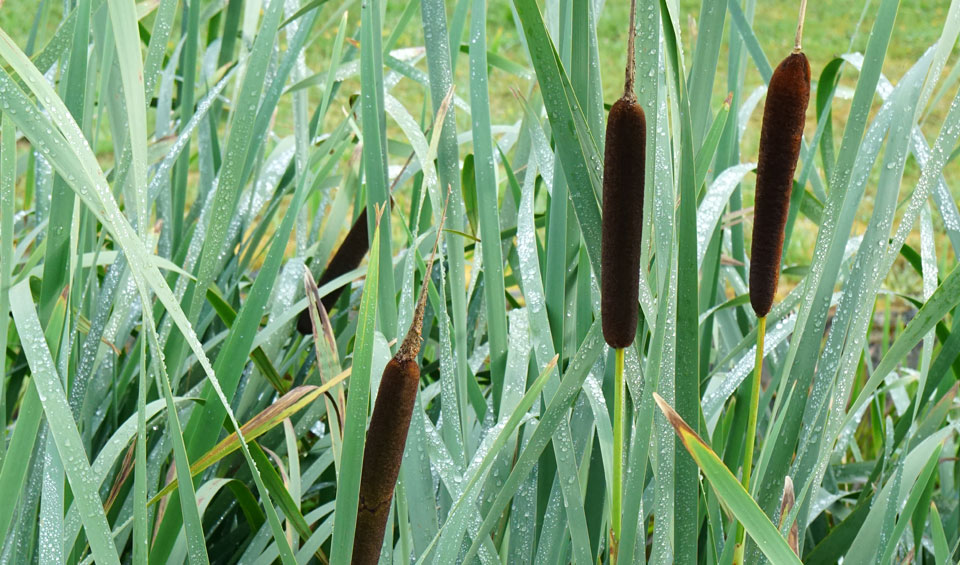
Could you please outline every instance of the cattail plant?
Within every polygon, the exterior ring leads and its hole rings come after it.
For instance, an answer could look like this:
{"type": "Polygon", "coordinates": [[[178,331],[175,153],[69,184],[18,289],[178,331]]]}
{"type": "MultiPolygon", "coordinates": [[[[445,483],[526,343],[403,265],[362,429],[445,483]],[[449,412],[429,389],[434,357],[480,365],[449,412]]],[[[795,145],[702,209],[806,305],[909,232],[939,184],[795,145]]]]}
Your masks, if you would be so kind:
{"type": "Polygon", "coordinates": [[[374,408],[367,433],[362,467],[358,509],[352,558],[352,564],[374,564],[378,563],[394,490],[402,461],[406,440],[419,386],[420,368],[417,359],[420,350],[422,325],[429,282],[446,212],[444,207],[437,230],[437,237],[424,276],[421,290],[409,330],[393,358],[389,361],[384,369],[374,408]]]}
{"type": "Polygon", "coordinates": [[[646,127],[645,116],[634,92],[635,70],[635,26],[636,0],[631,0],[624,93],[611,107],[608,117],[604,158],[601,269],[601,307],[603,336],[608,345],[615,349],[616,362],[615,369],[614,450],[610,548],[611,562],[616,562],[618,542],[620,538],[623,441],[623,371],[624,349],[633,343],[638,323],[638,299],[643,213],[646,127]]]}
{"type": "MultiPolygon", "coordinates": [[[[344,274],[357,268],[367,253],[369,248],[366,208],[359,215],[343,241],[330,261],[317,284],[321,287],[325,284],[344,274]]],[[[300,314],[297,321],[297,330],[304,335],[312,334],[312,323],[310,317],[309,309],[304,309],[300,314]]],[[[325,309],[329,311],[339,297],[344,287],[339,287],[323,297],[321,301],[325,309]]]]}
{"type": "MultiPolygon", "coordinates": [[[[749,490],[756,431],[766,318],[773,304],[778,286],[785,227],[788,215],[794,174],[801,146],[806,110],[809,99],[811,73],[809,63],[801,48],[802,31],[807,0],[801,0],[794,50],[776,68],[770,79],[764,109],[761,132],[755,198],[755,214],[752,240],[750,278],[750,301],[758,320],[755,371],[752,379],[747,432],[741,481],[745,489],[749,490]]],[[[738,524],[734,564],[743,563],[744,533],[742,525],[738,524]]]]}

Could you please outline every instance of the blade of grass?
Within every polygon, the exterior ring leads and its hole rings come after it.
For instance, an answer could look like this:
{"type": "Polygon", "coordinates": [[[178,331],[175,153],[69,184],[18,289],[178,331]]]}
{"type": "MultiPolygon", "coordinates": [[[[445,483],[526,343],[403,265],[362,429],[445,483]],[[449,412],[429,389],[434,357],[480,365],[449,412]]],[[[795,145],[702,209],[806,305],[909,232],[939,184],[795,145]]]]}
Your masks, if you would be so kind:
{"type": "MultiPolygon", "coordinates": [[[[445,234],[446,254],[449,265],[449,284],[445,292],[450,298],[449,318],[452,322],[452,351],[455,363],[453,370],[456,381],[465,385],[470,376],[467,362],[468,350],[467,298],[464,291],[467,287],[465,275],[464,238],[460,234],[466,230],[466,220],[461,185],[459,151],[456,128],[456,108],[452,104],[445,114],[437,137],[437,170],[440,186],[449,190],[448,216],[446,221],[447,229],[445,234]]],[[[424,35],[433,38],[425,44],[431,99],[433,112],[438,113],[443,106],[453,84],[453,67],[462,30],[456,23],[448,33],[445,3],[441,0],[421,0],[421,18],[424,35]]],[[[441,341],[444,332],[450,330],[444,321],[448,314],[440,313],[441,341]]],[[[466,0],[462,0],[458,5],[467,6],[466,0]]]]}
{"type": "MultiPolygon", "coordinates": [[[[178,64],[181,81],[177,86],[178,105],[181,125],[187,124],[194,113],[196,77],[197,73],[200,11],[200,1],[190,0],[185,5],[182,26],[182,46],[178,64]]],[[[190,137],[186,139],[185,153],[178,160],[173,173],[170,190],[171,229],[174,249],[181,245],[183,230],[183,221],[186,202],[187,178],[190,161],[190,137]]]]}
{"type": "Polygon", "coordinates": [[[90,474],[90,469],[80,436],[68,405],[47,344],[43,337],[43,331],[27,284],[20,284],[11,289],[11,308],[21,339],[21,343],[31,367],[39,398],[64,465],[64,469],[82,513],[86,533],[92,550],[98,562],[119,564],[118,555],[96,486],[90,474]]]}
{"type": "MultiPolygon", "coordinates": [[[[700,5],[696,43],[691,71],[689,76],[690,96],[689,104],[691,117],[691,132],[696,136],[690,140],[696,146],[702,146],[710,128],[710,98],[713,94],[715,77],[719,62],[720,48],[722,43],[725,17],[727,10],[723,0],[704,0],[700,5]]],[[[714,123],[724,123],[719,115],[714,119],[714,123]]]]}
{"type": "Polygon", "coordinates": [[[150,536],[147,509],[147,475],[146,406],[146,401],[149,385],[147,380],[146,341],[140,340],[140,366],[138,388],[137,419],[136,454],[134,473],[134,503],[133,563],[145,565],[148,561],[150,536]]]}
{"type": "MultiPolygon", "coordinates": [[[[113,34],[116,45],[117,60],[123,85],[127,125],[129,135],[127,139],[131,149],[132,180],[136,197],[133,207],[136,213],[137,228],[141,234],[146,233],[148,220],[146,175],[147,161],[147,140],[146,111],[144,95],[144,76],[140,48],[135,0],[122,1],[107,1],[113,28],[113,34]]],[[[82,22],[82,17],[78,22],[78,29],[82,22]]]]}
{"type": "Polygon", "coordinates": [[[519,456],[513,470],[494,500],[483,521],[464,560],[469,561],[479,548],[480,541],[485,538],[504,509],[514,495],[521,482],[530,472],[569,408],[570,404],[582,385],[584,380],[603,349],[599,320],[594,322],[590,332],[568,368],[565,375],[536,428],[527,446],[519,456]]]}
{"type": "Polygon", "coordinates": [[[498,195],[491,129],[487,69],[486,24],[486,0],[473,0],[471,13],[470,52],[470,94],[477,200],[481,239],[489,242],[482,246],[485,300],[487,311],[488,337],[490,345],[490,366],[494,407],[498,406],[503,385],[503,375],[506,363],[507,331],[504,290],[503,258],[499,238],[500,229],[498,195]]]}
{"type": "Polygon", "coordinates": [[[710,237],[718,223],[731,196],[738,187],[744,177],[756,168],[756,163],[742,163],[728,168],[716,176],[699,204],[696,220],[698,267],[702,267],[710,237]]]}
{"type": "MultiPolygon", "coordinates": [[[[0,120],[0,319],[4,320],[0,325],[0,354],[5,358],[7,349],[9,324],[7,321],[10,311],[9,291],[14,268],[13,256],[14,248],[14,217],[16,188],[16,130],[9,116],[3,115],[0,120]]],[[[0,425],[6,430],[7,424],[6,395],[6,377],[0,380],[0,425]]],[[[0,442],[0,470],[4,466],[6,455],[6,442],[0,442]]],[[[3,527],[0,531],[7,531],[3,527]]]]}
{"type": "MultiPolygon", "coordinates": [[[[681,123],[680,203],[678,213],[678,268],[676,346],[676,405],[680,416],[695,423],[694,432],[698,431],[700,418],[699,303],[697,252],[697,190],[690,101],[685,90],[685,83],[681,80],[681,123]]],[[[700,517],[699,508],[699,478],[695,461],[678,445],[676,449],[675,500],[675,538],[677,562],[692,564],[697,562],[700,517]]]]}
{"type": "Polygon", "coordinates": [[[57,453],[56,445],[52,434],[48,434],[44,443],[43,455],[43,476],[41,480],[41,494],[38,519],[38,561],[42,563],[57,564],[65,563],[63,552],[63,538],[64,470],[57,453]]]}
{"type": "MultiPolygon", "coordinates": [[[[368,264],[364,290],[361,300],[354,353],[353,376],[347,401],[344,429],[344,439],[340,473],[338,477],[334,531],[330,557],[334,563],[347,563],[352,554],[359,497],[360,472],[362,465],[369,400],[374,328],[376,324],[379,286],[379,261],[371,260],[368,264]]],[[[369,214],[379,228],[374,231],[371,248],[377,250],[381,236],[377,214],[369,214]]],[[[392,276],[392,270],[384,275],[392,276]]]]}
{"type": "Polygon", "coordinates": [[[533,0],[516,0],[514,4],[522,24],[523,30],[541,89],[545,94],[544,102],[557,144],[557,150],[564,164],[563,171],[571,190],[570,198],[577,216],[594,273],[599,274],[600,214],[598,198],[600,191],[599,167],[602,160],[590,134],[580,105],[573,93],[568,79],[551,40],[548,35],[538,7],[533,0]]]}
{"type": "Polygon", "coordinates": [[[144,90],[146,101],[152,99],[156,84],[161,72],[161,66],[174,21],[179,0],[161,0],[155,15],[149,43],[143,65],[144,81],[144,90]]]}
{"type": "MultiPolygon", "coordinates": [[[[67,281],[69,246],[75,199],[64,179],[56,175],[54,182],[50,205],[50,212],[44,260],[45,275],[42,279],[39,306],[39,315],[44,321],[48,318],[54,302],[61,293],[67,281]]],[[[76,12],[77,16],[68,60],[65,71],[65,79],[61,84],[61,96],[73,119],[82,122],[87,64],[88,38],[90,23],[90,0],[83,0],[77,4],[76,12]]]]}
{"type": "Polygon", "coordinates": [[[717,154],[724,133],[728,128],[728,122],[732,123],[730,109],[732,98],[732,93],[723,102],[704,138],[702,145],[697,149],[694,169],[696,173],[695,184],[697,188],[699,202],[702,197],[703,193],[701,188],[706,180],[710,166],[717,154]]]}
{"type": "Polygon", "coordinates": [[[753,500],[719,458],[708,446],[658,394],[653,395],[662,413],[667,417],[687,450],[710,482],[712,488],[744,526],[751,538],[757,541],[758,545],[771,562],[781,564],[793,563],[800,564],[800,560],[757,504],[753,500]]]}
{"type": "MultiPolygon", "coordinates": [[[[364,165],[366,184],[366,203],[368,211],[380,206],[387,206],[382,221],[383,233],[378,246],[371,245],[371,256],[377,256],[383,276],[378,279],[379,325],[385,336],[397,337],[397,310],[395,284],[392,266],[391,223],[391,211],[389,197],[383,78],[381,9],[379,0],[363,2],[361,13],[361,89],[363,93],[360,100],[362,124],[364,165]]],[[[372,214],[367,214],[368,232],[371,236],[375,230],[375,219],[372,214]]],[[[335,527],[335,540],[342,542],[344,538],[337,537],[335,527]]]]}
{"type": "MultiPolygon", "coordinates": [[[[350,368],[318,387],[310,386],[300,386],[287,393],[242,426],[241,430],[249,443],[275,427],[281,422],[306,407],[328,390],[351,375],[350,368]]],[[[195,476],[224,458],[239,449],[239,441],[236,433],[232,433],[191,465],[190,475],[195,476]]],[[[152,505],[177,488],[179,480],[175,478],[150,499],[148,504],[152,505]]]]}
{"type": "Polygon", "coordinates": [[[949,548],[941,518],[938,510],[934,502],[930,502],[931,530],[931,536],[934,548],[934,556],[936,564],[941,564],[946,563],[949,555],[949,548]]]}

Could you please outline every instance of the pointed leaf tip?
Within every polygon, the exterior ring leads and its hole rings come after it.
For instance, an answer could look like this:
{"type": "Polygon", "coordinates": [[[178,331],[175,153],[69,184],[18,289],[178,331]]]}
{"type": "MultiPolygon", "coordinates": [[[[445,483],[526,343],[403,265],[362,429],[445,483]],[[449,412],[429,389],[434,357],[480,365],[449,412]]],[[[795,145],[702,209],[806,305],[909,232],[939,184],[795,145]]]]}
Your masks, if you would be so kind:
{"type": "Polygon", "coordinates": [[[680,416],[658,393],[654,392],[653,395],[655,401],[664,415],[675,429],[678,434],[683,439],[686,432],[696,435],[695,433],[683,420],[680,416]]]}

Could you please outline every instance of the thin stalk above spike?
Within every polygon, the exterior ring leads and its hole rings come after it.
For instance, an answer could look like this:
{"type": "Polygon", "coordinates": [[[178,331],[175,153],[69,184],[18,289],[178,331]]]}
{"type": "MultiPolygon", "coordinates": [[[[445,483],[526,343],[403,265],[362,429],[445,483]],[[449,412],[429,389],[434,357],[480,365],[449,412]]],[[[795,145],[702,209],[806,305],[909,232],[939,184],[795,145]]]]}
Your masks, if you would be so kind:
{"type": "Polygon", "coordinates": [[[797,27],[795,36],[794,53],[799,53],[802,49],[802,41],[803,27],[805,19],[805,15],[807,0],[801,0],[797,27]]]}
{"type": "Polygon", "coordinates": [[[634,90],[636,66],[635,59],[635,43],[636,31],[635,27],[636,7],[636,0],[631,0],[631,5],[629,19],[628,50],[627,55],[627,61],[625,70],[624,97],[636,100],[636,96],[634,90]]]}
{"type": "Polygon", "coordinates": [[[399,359],[414,359],[419,352],[423,318],[431,274],[446,214],[446,207],[449,200],[448,196],[437,230],[437,236],[434,243],[430,259],[426,267],[422,286],[409,331],[398,349],[395,357],[399,359]]]}

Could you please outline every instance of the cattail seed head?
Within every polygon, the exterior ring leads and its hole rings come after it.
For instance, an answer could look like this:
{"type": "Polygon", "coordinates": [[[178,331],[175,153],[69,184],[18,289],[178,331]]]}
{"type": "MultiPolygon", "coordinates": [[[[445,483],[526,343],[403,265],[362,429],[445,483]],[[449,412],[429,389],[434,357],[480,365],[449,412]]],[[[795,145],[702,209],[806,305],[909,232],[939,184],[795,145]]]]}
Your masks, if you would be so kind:
{"type": "MultiPolygon", "coordinates": [[[[326,268],[317,285],[320,287],[340,276],[357,268],[361,263],[369,248],[366,208],[360,214],[326,268]]],[[[312,326],[310,318],[309,309],[305,309],[300,314],[297,321],[297,330],[304,335],[312,334],[312,326]]],[[[321,302],[327,311],[331,309],[345,287],[339,287],[321,298],[321,302]]]]}
{"type": "Polygon", "coordinates": [[[612,348],[625,348],[633,342],[638,322],[638,300],[644,191],[646,126],[644,112],[631,91],[612,104],[608,117],[604,158],[601,268],[601,299],[602,327],[605,340],[612,348]]]}
{"type": "Polygon", "coordinates": [[[785,227],[788,216],[793,180],[801,145],[806,109],[809,101],[811,72],[808,60],[802,52],[796,50],[783,60],[775,70],[769,83],[764,109],[760,141],[756,186],[750,274],[750,297],[752,306],[758,318],[766,316],[773,304],[778,284],[785,227]]]}
{"type": "Polygon", "coordinates": [[[385,367],[371,419],[365,444],[352,563],[356,565],[378,563],[394,490],[401,464],[408,430],[412,415],[419,383],[420,369],[416,359],[399,360],[393,357],[385,367]]]}
{"type": "Polygon", "coordinates": [[[422,325],[430,278],[446,214],[445,204],[437,229],[437,236],[430,259],[426,267],[422,286],[409,330],[394,356],[387,364],[384,370],[366,437],[362,470],[352,561],[353,565],[378,563],[394,490],[401,464],[406,440],[419,386],[420,370],[417,358],[420,350],[422,325]]]}

